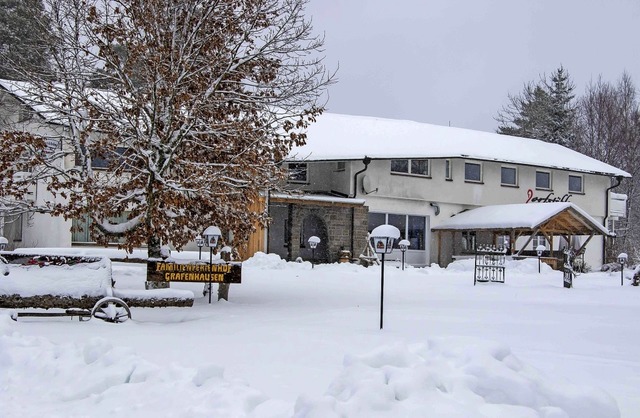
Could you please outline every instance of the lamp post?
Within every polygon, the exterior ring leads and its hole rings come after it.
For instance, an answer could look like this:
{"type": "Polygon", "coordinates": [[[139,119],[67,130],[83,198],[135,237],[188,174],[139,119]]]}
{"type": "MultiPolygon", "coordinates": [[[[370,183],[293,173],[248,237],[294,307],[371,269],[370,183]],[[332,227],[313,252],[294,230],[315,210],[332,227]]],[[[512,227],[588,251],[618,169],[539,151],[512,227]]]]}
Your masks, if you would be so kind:
{"type": "Polygon", "coordinates": [[[380,309],[380,329],[383,330],[383,315],[384,293],[384,268],[385,254],[389,254],[393,249],[393,242],[400,237],[400,233],[399,229],[391,225],[385,224],[374,228],[371,234],[371,240],[374,250],[377,254],[381,254],[381,258],[382,262],[381,267],[381,286],[380,309]]]}
{"type": "Polygon", "coordinates": [[[199,250],[199,260],[201,260],[202,247],[204,246],[205,242],[204,238],[199,234],[198,234],[195,239],[196,245],[198,246],[199,250]]]}
{"type": "Polygon", "coordinates": [[[315,250],[317,246],[321,241],[320,237],[315,236],[311,236],[308,240],[309,245],[312,251],[312,268],[314,268],[315,260],[315,250]]]}
{"type": "Polygon", "coordinates": [[[211,303],[212,285],[211,281],[212,273],[212,260],[213,250],[217,245],[218,240],[221,236],[221,232],[219,228],[215,226],[208,226],[203,233],[205,244],[209,247],[210,257],[209,281],[208,285],[209,295],[209,303],[211,303]]]}
{"type": "Polygon", "coordinates": [[[626,264],[628,257],[629,256],[625,253],[620,253],[618,256],[618,262],[620,263],[621,269],[621,286],[623,286],[624,270],[624,265],[626,264]]]}
{"type": "Polygon", "coordinates": [[[402,254],[402,269],[404,272],[405,266],[405,254],[410,244],[409,240],[404,239],[400,241],[399,240],[398,244],[402,254]]]}
{"type": "MultiPolygon", "coordinates": [[[[7,267],[3,264],[8,264],[6,260],[6,259],[1,256],[0,257],[0,271],[4,276],[9,275],[9,271],[7,267]]],[[[0,251],[4,251],[6,248],[8,244],[8,240],[4,236],[0,236],[0,251]]]]}
{"type": "Polygon", "coordinates": [[[541,257],[546,248],[544,245],[541,244],[536,247],[536,251],[538,259],[539,274],[540,272],[541,274],[541,257]]]}

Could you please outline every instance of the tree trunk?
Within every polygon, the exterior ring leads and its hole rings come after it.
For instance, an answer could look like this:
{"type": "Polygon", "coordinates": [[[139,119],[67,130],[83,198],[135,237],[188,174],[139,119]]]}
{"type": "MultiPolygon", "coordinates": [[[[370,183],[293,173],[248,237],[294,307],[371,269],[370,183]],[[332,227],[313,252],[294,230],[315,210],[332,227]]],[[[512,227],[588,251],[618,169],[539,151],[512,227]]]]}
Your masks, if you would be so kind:
{"type": "MultiPolygon", "coordinates": [[[[153,236],[148,238],[147,242],[148,250],[148,259],[161,259],[161,246],[160,240],[157,236],[153,236]]],[[[145,290],[156,289],[162,289],[170,287],[170,282],[150,281],[147,280],[145,283],[145,290]]]]}

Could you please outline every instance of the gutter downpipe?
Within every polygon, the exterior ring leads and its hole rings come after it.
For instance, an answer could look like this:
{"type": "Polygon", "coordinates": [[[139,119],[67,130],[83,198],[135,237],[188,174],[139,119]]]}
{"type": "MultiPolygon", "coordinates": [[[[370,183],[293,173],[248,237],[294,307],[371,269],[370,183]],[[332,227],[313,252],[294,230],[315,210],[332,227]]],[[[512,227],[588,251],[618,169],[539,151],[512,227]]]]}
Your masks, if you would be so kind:
{"type": "MultiPolygon", "coordinates": [[[[605,190],[605,216],[603,221],[603,225],[608,231],[608,221],[609,217],[608,213],[609,209],[609,192],[613,189],[619,187],[624,177],[619,175],[615,177],[616,181],[616,184],[609,187],[605,190]]],[[[606,237],[603,242],[602,251],[602,263],[605,264],[606,260],[606,237]]]]}
{"type": "Polygon", "coordinates": [[[353,181],[354,185],[353,192],[352,196],[349,197],[354,198],[357,196],[357,181],[358,175],[366,171],[368,167],[368,166],[372,160],[369,156],[365,156],[362,161],[365,166],[362,170],[360,170],[354,174],[353,181]]]}
{"type": "MultiPolygon", "coordinates": [[[[348,197],[355,198],[357,195],[357,179],[360,174],[366,171],[371,161],[371,157],[365,156],[362,161],[364,165],[364,168],[355,173],[353,179],[354,186],[353,187],[353,195],[348,197]]],[[[351,246],[350,250],[353,258],[355,254],[355,242],[354,244],[355,224],[354,226],[355,216],[354,209],[352,206],[351,211],[351,218],[350,237],[351,237],[350,241],[351,246]]]]}

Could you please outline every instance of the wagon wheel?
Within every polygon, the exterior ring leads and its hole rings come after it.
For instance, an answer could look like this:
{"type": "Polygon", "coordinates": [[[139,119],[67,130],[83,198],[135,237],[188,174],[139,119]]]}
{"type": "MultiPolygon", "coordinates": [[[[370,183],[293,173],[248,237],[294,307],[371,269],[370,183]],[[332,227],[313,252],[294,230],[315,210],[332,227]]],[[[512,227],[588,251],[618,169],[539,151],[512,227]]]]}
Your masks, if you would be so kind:
{"type": "Polygon", "coordinates": [[[114,297],[105,297],[97,302],[92,309],[91,314],[94,317],[108,322],[119,323],[124,322],[131,318],[131,313],[127,304],[121,299],[114,297]]]}

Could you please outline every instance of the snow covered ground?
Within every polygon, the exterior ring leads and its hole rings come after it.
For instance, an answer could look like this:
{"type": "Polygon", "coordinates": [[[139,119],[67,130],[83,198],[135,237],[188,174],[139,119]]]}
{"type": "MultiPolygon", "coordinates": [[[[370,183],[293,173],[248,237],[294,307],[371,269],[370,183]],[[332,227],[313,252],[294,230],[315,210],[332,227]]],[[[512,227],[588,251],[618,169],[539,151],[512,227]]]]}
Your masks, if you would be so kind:
{"type": "MultiPolygon", "coordinates": [[[[575,278],[573,290],[562,288],[562,275],[544,266],[540,275],[536,260],[508,263],[506,284],[489,283],[473,286],[472,260],[454,263],[447,270],[436,267],[401,270],[388,262],[385,271],[385,327],[379,331],[380,268],[341,264],[312,266],[308,263],[287,263],[272,255],[259,254],[243,264],[243,283],[231,286],[230,301],[209,303],[202,296],[202,284],[171,284],[174,288],[192,290],[196,298],[193,308],[132,308],[133,320],[118,325],[99,321],[80,322],[66,318],[9,319],[8,310],[0,310],[0,417],[104,417],[111,416],[246,417],[540,417],[640,417],[640,287],[620,286],[620,273],[589,273],[575,278]]],[[[143,289],[145,265],[113,262],[112,267],[116,289],[143,289]]]]}

